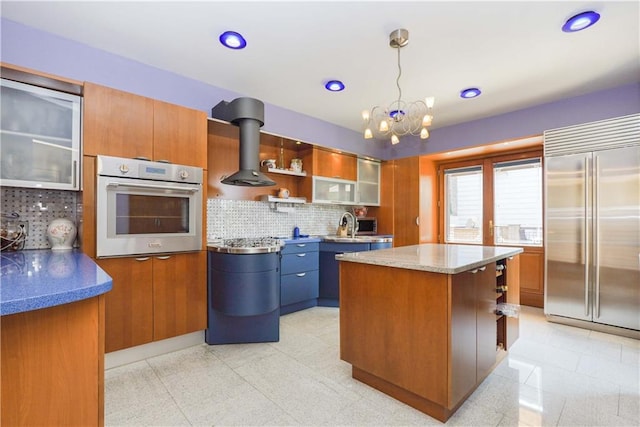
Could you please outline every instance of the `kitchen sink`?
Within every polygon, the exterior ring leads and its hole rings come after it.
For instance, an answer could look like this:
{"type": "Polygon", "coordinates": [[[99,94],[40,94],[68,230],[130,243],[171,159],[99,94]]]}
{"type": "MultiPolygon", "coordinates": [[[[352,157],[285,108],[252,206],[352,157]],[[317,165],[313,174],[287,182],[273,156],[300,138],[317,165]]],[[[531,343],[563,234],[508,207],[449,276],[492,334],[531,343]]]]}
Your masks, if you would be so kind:
{"type": "Polygon", "coordinates": [[[321,237],[324,242],[345,243],[389,243],[393,241],[393,237],[379,236],[365,235],[357,236],[348,236],[329,235],[321,237]]]}

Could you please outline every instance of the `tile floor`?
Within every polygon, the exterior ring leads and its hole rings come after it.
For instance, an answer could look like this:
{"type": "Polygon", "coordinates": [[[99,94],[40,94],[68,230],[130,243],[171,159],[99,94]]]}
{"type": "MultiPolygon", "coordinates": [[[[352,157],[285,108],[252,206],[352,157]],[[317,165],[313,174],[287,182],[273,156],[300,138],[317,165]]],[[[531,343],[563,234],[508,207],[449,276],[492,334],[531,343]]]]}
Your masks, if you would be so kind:
{"type": "MultiPolygon", "coordinates": [[[[350,378],[350,364],[339,360],[339,309],[317,307],[281,317],[281,340],[276,343],[210,346],[205,344],[105,371],[105,422],[106,426],[127,425],[153,426],[226,425],[246,426],[255,425],[283,426],[288,425],[442,425],[438,421],[350,378]]],[[[640,341],[546,322],[541,310],[523,307],[520,326],[521,336],[505,359],[445,424],[454,426],[640,426],[640,341]]]]}

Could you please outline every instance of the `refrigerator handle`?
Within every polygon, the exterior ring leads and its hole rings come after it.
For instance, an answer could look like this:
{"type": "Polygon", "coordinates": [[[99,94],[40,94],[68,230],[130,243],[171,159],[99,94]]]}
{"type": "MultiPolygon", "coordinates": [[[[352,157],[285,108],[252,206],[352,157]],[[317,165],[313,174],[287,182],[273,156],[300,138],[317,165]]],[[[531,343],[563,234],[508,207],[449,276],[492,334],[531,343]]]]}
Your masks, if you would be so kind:
{"type": "Polygon", "coordinates": [[[585,316],[589,316],[589,252],[588,248],[589,236],[588,223],[589,205],[589,201],[588,197],[589,193],[589,188],[588,184],[589,182],[588,169],[589,171],[588,157],[584,156],[584,208],[585,212],[584,219],[584,234],[583,249],[584,271],[584,285],[585,289],[584,293],[585,297],[584,306],[585,312],[585,316]]]}
{"type": "Polygon", "coordinates": [[[595,267],[594,277],[595,281],[595,308],[594,317],[599,319],[599,310],[600,306],[599,297],[600,292],[599,287],[599,278],[600,274],[599,257],[600,252],[599,237],[599,208],[600,204],[599,185],[600,172],[599,165],[599,157],[596,153],[595,158],[595,168],[594,166],[595,177],[593,189],[595,202],[593,211],[594,221],[594,246],[595,244],[594,253],[594,258],[593,262],[595,267]]]}

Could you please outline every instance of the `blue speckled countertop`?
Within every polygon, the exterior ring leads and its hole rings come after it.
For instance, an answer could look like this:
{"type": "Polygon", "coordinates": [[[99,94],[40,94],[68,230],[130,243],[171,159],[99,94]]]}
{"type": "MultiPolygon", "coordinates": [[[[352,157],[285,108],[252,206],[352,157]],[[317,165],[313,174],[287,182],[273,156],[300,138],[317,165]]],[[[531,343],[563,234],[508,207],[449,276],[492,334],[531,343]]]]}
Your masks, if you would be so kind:
{"type": "Polygon", "coordinates": [[[91,258],[76,250],[65,252],[55,252],[48,250],[26,250],[14,252],[3,252],[0,257],[0,315],[6,315],[30,311],[65,304],[93,297],[112,290],[112,279],[91,258]]]}

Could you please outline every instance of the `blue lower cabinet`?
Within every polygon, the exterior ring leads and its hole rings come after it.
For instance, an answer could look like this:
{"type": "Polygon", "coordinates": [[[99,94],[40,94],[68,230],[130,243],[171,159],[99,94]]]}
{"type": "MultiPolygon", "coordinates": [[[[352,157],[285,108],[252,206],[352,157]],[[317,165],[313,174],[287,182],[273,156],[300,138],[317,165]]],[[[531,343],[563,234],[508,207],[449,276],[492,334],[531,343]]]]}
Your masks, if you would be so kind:
{"type": "Polygon", "coordinates": [[[319,293],[319,245],[318,241],[312,242],[295,241],[295,242],[286,241],[282,251],[281,266],[280,315],[286,314],[316,306],[319,293]]]}
{"type": "Polygon", "coordinates": [[[393,243],[346,243],[322,242],[320,245],[320,269],[318,306],[339,307],[339,262],[334,258],[338,254],[367,251],[379,249],[391,248],[393,243]]]}

